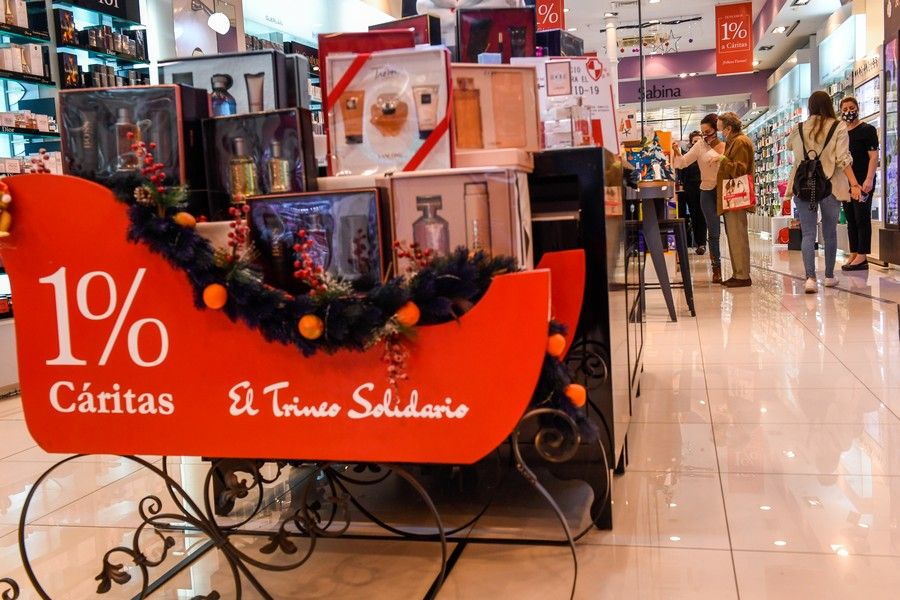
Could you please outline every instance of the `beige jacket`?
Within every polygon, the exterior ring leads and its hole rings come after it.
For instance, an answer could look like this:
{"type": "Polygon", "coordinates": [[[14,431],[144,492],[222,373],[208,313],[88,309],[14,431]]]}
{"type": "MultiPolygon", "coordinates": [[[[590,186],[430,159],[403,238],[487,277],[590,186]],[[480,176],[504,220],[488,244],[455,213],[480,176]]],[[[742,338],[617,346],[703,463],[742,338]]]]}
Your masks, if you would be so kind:
{"type": "MultiPolygon", "coordinates": [[[[832,192],[836,199],[843,201],[850,201],[850,184],[843,170],[853,163],[849,148],[849,137],[845,123],[839,121],[833,136],[827,147],[823,149],[822,144],[834,120],[827,119],[822,130],[821,137],[817,140],[812,140],[812,133],[815,128],[820,117],[812,116],[803,123],[803,136],[806,141],[807,150],[819,152],[822,165],[825,174],[830,180],[832,184],[832,192]]],[[[793,151],[793,163],[784,200],[790,199],[793,194],[793,184],[798,165],[804,158],[802,141],[800,137],[799,127],[795,126],[788,137],[787,148],[793,151]]]]}

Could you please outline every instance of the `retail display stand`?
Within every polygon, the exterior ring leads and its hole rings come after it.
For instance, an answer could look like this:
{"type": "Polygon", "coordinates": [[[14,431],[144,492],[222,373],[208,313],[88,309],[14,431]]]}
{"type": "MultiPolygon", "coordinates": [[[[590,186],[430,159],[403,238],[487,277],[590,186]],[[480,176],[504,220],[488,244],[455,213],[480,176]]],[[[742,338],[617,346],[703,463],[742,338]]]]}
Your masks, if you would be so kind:
{"type": "Polygon", "coordinates": [[[675,185],[674,181],[643,181],[638,184],[638,190],[627,189],[627,200],[640,201],[644,240],[651,257],[666,304],[671,321],[678,321],[671,288],[671,283],[665,261],[660,234],[659,220],[657,210],[657,203],[664,203],[674,197],[675,185]]]}
{"type": "MultiPolygon", "coordinates": [[[[560,426],[578,439],[578,428],[567,414],[550,408],[527,410],[546,351],[551,295],[560,317],[572,319],[582,311],[578,295],[568,299],[563,287],[551,288],[551,270],[567,285],[584,283],[585,255],[579,251],[546,255],[547,269],[497,276],[480,302],[456,322],[420,328],[408,366],[409,380],[399,385],[400,399],[388,385],[378,350],[301,357],[296,349],[265,341],[260,334],[218,312],[194,308],[194,294],[187,277],[141,243],[129,242],[127,209],[105,188],[79,178],[33,174],[8,181],[16,206],[14,234],[0,241],[0,250],[16,291],[17,340],[24,413],[31,434],[46,452],[122,455],[161,478],[178,511],[166,515],[160,498],[149,494],[138,503],[141,520],[131,548],[113,548],[105,555],[99,580],[101,593],[130,579],[120,563],[127,559],[139,568],[141,598],[156,589],[150,571],[164,560],[171,544],[165,543],[161,558],[148,559],[141,547],[144,530],[166,540],[166,531],[190,529],[208,535],[208,549],[219,549],[234,574],[235,597],[240,597],[243,580],[265,597],[272,597],[249,566],[281,572],[304,564],[320,538],[340,536],[350,529],[350,507],[397,538],[439,541],[443,559],[435,585],[440,586],[446,566],[448,536],[467,528],[444,529],[439,511],[409,466],[421,464],[469,465],[489,455],[508,440],[514,467],[548,503],[558,519],[575,559],[574,536],[558,505],[525,462],[519,443],[520,430],[538,431],[529,447],[543,459],[562,464],[572,456],[559,456],[560,426]],[[248,555],[231,541],[261,508],[265,487],[275,480],[261,469],[265,462],[276,462],[277,476],[288,463],[306,465],[309,474],[295,509],[269,534],[272,553],[280,549],[292,563],[268,564],[248,555]],[[425,532],[390,525],[367,509],[351,488],[380,482],[394,475],[413,489],[432,515],[435,527],[425,532]],[[165,458],[160,468],[137,454],[242,457],[213,462],[205,481],[203,498],[192,497],[171,475],[165,458]],[[217,517],[250,493],[260,498],[251,516],[224,524],[217,517]],[[309,551],[301,552],[291,540],[306,539],[309,551]]],[[[23,563],[33,586],[46,596],[29,560],[24,531],[35,492],[54,470],[78,456],[70,457],[49,468],[29,491],[18,532],[23,563]]],[[[164,581],[191,564],[196,556],[162,576],[164,581]]],[[[486,509],[485,505],[466,525],[472,525],[486,509]]]]}

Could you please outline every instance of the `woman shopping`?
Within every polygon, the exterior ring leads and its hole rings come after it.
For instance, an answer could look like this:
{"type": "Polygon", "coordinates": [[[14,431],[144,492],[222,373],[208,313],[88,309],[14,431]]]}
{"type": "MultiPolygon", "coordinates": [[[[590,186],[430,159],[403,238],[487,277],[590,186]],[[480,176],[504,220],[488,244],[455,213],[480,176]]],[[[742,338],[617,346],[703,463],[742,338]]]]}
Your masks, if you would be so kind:
{"type": "Polygon", "coordinates": [[[701,121],[699,137],[691,136],[692,146],[684,156],[677,144],[673,145],[673,161],[675,169],[684,169],[695,162],[699,165],[701,174],[700,191],[700,207],[705,218],[712,271],[712,283],[721,283],[720,250],[720,222],[716,207],[716,190],[719,156],[724,152],[725,144],[718,139],[716,131],[718,119],[717,114],[709,114],[701,121]]]}
{"type": "Polygon", "coordinates": [[[725,211],[723,204],[723,192],[726,181],[738,179],[746,175],[754,176],[755,168],[754,147],[749,137],[742,132],[742,124],[739,116],[733,112],[727,112],[719,116],[718,128],[725,138],[725,146],[723,154],[719,157],[719,163],[717,175],[717,214],[723,215],[732,265],[733,276],[722,283],[727,287],[733,288],[750,286],[752,282],[750,276],[750,255],[747,213],[756,208],[739,209],[725,211]]]}
{"type": "Polygon", "coordinates": [[[847,129],[846,125],[837,119],[831,97],[825,91],[816,91],[810,97],[808,103],[809,118],[792,129],[788,139],[788,148],[793,151],[794,161],[787,189],[792,194],[801,226],[802,239],[801,248],[806,277],[805,288],[806,293],[817,292],[815,245],[820,211],[825,249],[825,287],[834,287],[837,283],[834,273],[837,247],[837,226],[840,210],[840,201],[859,200],[861,190],[853,170],[847,129]]]}
{"type": "Polygon", "coordinates": [[[871,216],[873,191],[875,186],[879,144],[877,131],[875,127],[859,120],[859,104],[854,97],[846,97],[840,102],[841,116],[847,126],[850,152],[853,162],[853,172],[857,182],[861,185],[860,200],[848,202],[843,205],[847,221],[850,257],[841,268],[846,271],[868,270],[868,255],[871,250],[872,227],[871,216]]]}

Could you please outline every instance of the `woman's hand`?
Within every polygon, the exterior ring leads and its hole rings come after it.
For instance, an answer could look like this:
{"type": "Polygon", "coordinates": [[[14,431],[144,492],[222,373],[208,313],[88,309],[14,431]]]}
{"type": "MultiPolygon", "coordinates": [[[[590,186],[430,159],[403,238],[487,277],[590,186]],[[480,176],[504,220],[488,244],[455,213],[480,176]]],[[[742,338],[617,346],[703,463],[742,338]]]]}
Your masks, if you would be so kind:
{"type": "Polygon", "coordinates": [[[850,191],[851,199],[854,201],[859,201],[861,197],[861,190],[860,185],[856,184],[851,186],[850,191]]]}
{"type": "Polygon", "coordinates": [[[678,142],[673,142],[672,145],[672,150],[674,155],[677,156],[681,156],[682,154],[680,146],[678,142]]]}
{"type": "Polygon", "coordinates": [[[867,194],[873,190],[874,186],[874,182],[872,178],[867,178],[862,185],[862,191],[867,194]]]}

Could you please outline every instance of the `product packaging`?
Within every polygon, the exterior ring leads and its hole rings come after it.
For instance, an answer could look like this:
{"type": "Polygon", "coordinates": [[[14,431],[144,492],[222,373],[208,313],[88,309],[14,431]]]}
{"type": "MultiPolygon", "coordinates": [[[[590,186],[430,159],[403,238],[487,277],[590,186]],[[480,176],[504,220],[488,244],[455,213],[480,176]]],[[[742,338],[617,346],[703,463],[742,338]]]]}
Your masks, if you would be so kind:
{"type": "Polygon", "coordinates": [[[288,108],[285,56],[281,53],[269,50],[172,59],[159,62],[161,82],[188,85],[203,89],[213,94],[213,116],[223,116],[288,108]]]}
{"type": "Polygon", "coordinates": [[[287,97],[288,107],[297,107],[309,110],[311,108],[310,87],[310,64],[309,60],[306,56],[299,54],[291,54],[285,56],[286,65],[287,97]]]}
{"type": "Polygon", "coordinates": [[[430,169],[449,168],[453,166],[449,103],[449,52],[441,47],[421,46],[415,49],[386,51],[367,54],[341,54],[328,56],[329,72],[333,74],[326,96],[326,120],[329,139],[329,174],[341,176],[430,169]]]}
{"type": "Polygon", "coordinates": [[[59,94],[61,143],[65,157],[65,173],[96,181],[107,186],[126,184],[139,178],[141,165],[131,146],[136,141],[155,143],[154,160],[164,165],[168,183],[186,185],[190,188],[189,210],[198,215],[208,215],[201,120],[208,117],[208,97],[205,91],[178,85],[158,85],[100,89],[64,90],[59,94]]]}
{"type": "Polygon", "coordinates": [[[323,91],[330,88],[327,59],[329,55],[339,53],[366,53],[387,50],[409,48],[413,48],[416,44],[413,32],[408,29],[392,30],[372,32],[334,33],[319,35],[318,46],[320,84],[323,91]]]}
{"type": "Polygon", "coordinates": [[[203,125],[208,186],[210,191],[211,219],[227,219],[229,205],[246,202],[250,198],[266,194],[306,192],[316,190],[317,168],[313,151],[311,120],[309,111],[295,108],[266,112],[205,119],[203,125]]]}
{"type": "Polygon", "coordinates": [[[453,90],[453,126],[456,156],[488,150],[505,149],[516,149],[528,151],[539,151],[540,145],[539,102],[535,69],[530,66],[522,66],[454,64],[451,69],[453,90]]]}
{"type": "Polygon", "coordinates": [[[44,63],[43,45],[31,43],[23,46],[25,61],[28,69],[27,72],[40,77],[46,77],[47,75],[44,63]]]}
{"type": "Polygon", "coordinates": [[[584,55],[584,40],[566,31],[558,30],[540,31],[536,33],[537,46],[546,49],[547,53],[545,56],[556,57],[579,57],[584,55]]]}
{"type": "Polygon", "coordinates": [[[56,34],[57,45],[77,45],[78,43],[73,12],[68,10],[57,8],[53,10],[56,34]]]}
{"type": "MultiPolygon", "coordinates": [[[[389,190],[392,238],[405,244],[415,243],[439,256],[446,255],[462,245],[471,251],[482,250],[494,256],[511,256],[524,268],[532,268],[532,256],[530,236],[531,220],[526,172],[513,169],[497,168],[461,169],[412,173],[396,173],[383,179],[381,184],[389,190]]],[[[404,273],[408,265],[398,259],[397,273],[404,273]]]]}
{"type": "Polygon", "coordinates": [[[619,145],[615,98],[617,85],[616,75],[604,57],[544,58],[513,59],[513,65],[535,65],[540,102],[540,115],[542,131],[542,146],[545,150],[587,146],[601,146],[618,153],[619,145]]]}
{"type": "Polygon", "coordinates": [[[365,277],[374,282],[381,282],[384,273],[385,249],[390,247],[390,240],[383,237],[381,206],[377,189],[370,188],[357,190],[266,196],[254,199],[250,204],[249,219],[252,237],[264,269],[264,282],[293,293],[303,288],[294,276],[296,255],[294,245],[300,242],[299,231],[304,231],[305,240],[313,244],[307,251],[313,263],[332,276],[353,280],[365,277]]]}
{"type": "Polygon", "coordinates": [[[440,18],[428,15],[415,15],[400,19],[368,26],[369,31],[377,31],[401,29],[411,29],[414,33],[416,45],[442,45],[440,18]]]}
{"type": "Polygon", "coordinates": [[[25,0],[8,0],[13,3],[15,12],[15,25],[24,28],[28,28],[29,24],[27,6],[25,0]]]}
{"type": "Polygon", "coordinates": [[[535,8],[498,8],[496,9],[461,9],[457,11],[457,46],[459,54],[458,62],[477,63],[479,55],[483,53],[501,53],[504,63],[509,63],[512,57],[533,57],[536,43],[535,8]]]}

